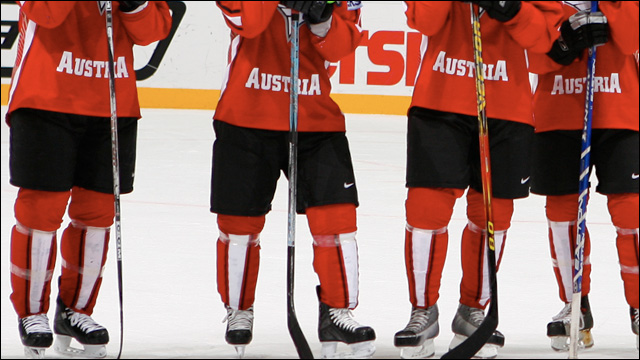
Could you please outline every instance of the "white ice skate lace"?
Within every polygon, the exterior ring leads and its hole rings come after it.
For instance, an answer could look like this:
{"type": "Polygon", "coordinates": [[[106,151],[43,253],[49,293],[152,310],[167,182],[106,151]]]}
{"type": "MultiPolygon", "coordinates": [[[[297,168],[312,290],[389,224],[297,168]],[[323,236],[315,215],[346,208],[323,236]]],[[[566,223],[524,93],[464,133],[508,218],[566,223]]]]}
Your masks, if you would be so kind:
{"type": "Polygon", "coordinates": [[[406,328],[406,330],[417,332],[421,332],[426,327],[429,322],[429,310],[417,308],[412,310],[410,321],[406,328]]]}
{"type": "Polygon", "coordinates": [[[475,308],[470,307],[469,310],[469,322],[475,326],[475,327],[479,327],[480,325],[483,321],[485,317],[483,310],[475,308]]]}
{"type": "Polygon", "coordinates": [[[570,322],[571,312],[571,303],[567,303],[561,311],[551,319],[555,321],[557,321],[570,322]]]}
{"type": "MultiPolygon", "coordinates": [[[[561,311],[551,319],[555,320],[553,321],[561,321],[565,324],[569,324],[571,321],[571,303],[567,303],[561,311]]],[[[584,325],[584,321],[583,316],[581,313],[580,319],[580,323],[581,329],[584,325]]]]}
{"type": "Polygon", "coordinates": [[[352,331],[358,328],[362,326],[352,318],[353,314],[348,308],[330,308],[329,311],[332,320],[337,326],[350,331],[352,331]]]}
{"type": "Polygon", "coordinates": [[[71,326],[78,327],[85,333],[89,333],[94,331],[106,329],[94,321],[90,316],[70,310],[68,310],[68,316],[71,326]]]}
{"type": "Polygon", "coordinates": [[[632,313],[632,322],[637,330],[639,323],[639,319],[640,315],[639,313],[639,309],[635,308],[633,308],[632,313]]]}
{"type": "Polygon", "coordinates": [[[251,330],[254,316],[253,306],[246,310],[235,310],[227,306],[227,314],[222,322],[228,321],[229,330],[251,330]]]}
{"type": "Polygon", "coordinates": [[[37,315],[33,315],[26,317],[21,320],[27,334],[36,333],[52,333],[51,328],[50,330],[49,322],[48,318],[46,314],[39,314],[37,315]]]}

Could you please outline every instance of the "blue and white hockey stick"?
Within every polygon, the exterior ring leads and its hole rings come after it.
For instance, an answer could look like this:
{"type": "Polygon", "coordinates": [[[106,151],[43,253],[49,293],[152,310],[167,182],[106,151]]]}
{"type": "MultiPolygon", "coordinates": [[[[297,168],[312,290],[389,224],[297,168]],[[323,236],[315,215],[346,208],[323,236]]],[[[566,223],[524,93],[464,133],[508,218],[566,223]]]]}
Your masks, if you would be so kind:
{"type": "MultiPolygon", "coordinates": [[[[571,305],[571,318],[570,337],[569,358],[576,359],[579,339],[578,335],[580,326],[581,303],[582,291],[583,260],[586,235],[586,215],[589,187],[591,138],[594,88],[593,83],[595,73],[596,47],[594,46],[589,49],[587,72],[585,111],[582,138],[579,185],[579,204],[576,242],[574,252],[574,262],[573,293],[571,305]]],[[[591,1],[591,13],[598,10],[598,1],[591,1]]]]}

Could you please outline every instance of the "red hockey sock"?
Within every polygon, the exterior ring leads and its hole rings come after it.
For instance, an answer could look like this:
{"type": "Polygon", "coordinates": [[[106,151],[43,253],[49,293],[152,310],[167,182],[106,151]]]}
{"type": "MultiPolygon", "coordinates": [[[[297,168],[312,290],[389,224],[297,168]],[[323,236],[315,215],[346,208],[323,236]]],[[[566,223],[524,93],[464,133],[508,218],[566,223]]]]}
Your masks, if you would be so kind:
{"type": "Polygon", "coordinates": [[[114,213],[114,194],[102,193],[78,187],[74,187],[71,192],[71,201],[69,207],[69,215],[71,219],[71,223],[64,231],[61,242],[62,266],[59,288],[60,297],[66,306],[78,312],[91,315],[95,306],[101,283],[108,250],[108,244],[110,236],[110,227],[113,223],[114,213]]]}
{"type": "Polygon", "coordinates": [[[359,284],[358,273],[358,252],[356,238],[356,209],[354,204],[334,204],[307,208],[306,212],[310,228],[314,241],[313,247],[314,253],[313,265],[320,282],[320,300],[332,308],[347,308],[354,309],[358,303],[359,284]]]}
{"type": "Polygon", "coordinates": [[[218,291],[224,304],[236,309],[245,310],[254,304],[260,260],[260,233],[264,227],[265,216],[250,217],[246,216],[237,216],[218,214],[218,226],[220,230],[220,236],[217,241],[217,281],[218,291]]]}
{"type": "MultiPolygon", "coordinates": [[[[470,188],[467,195],[467,215],[470,223],[464,228],[462,239],[462,265],[463,275],[460,287],[460,303],[474,308],[485,308],[490,298],[490,290],[488,266],[488,246],[485,241],[486,237],[484,206],[482,195],[470,188]]],[[[506,233],[509,226],[513,210],[513,200],[494,198],[492,203],[494,222],[494,233],[496,264],[496,272],[499,268],[506,240],[506,233]]]]}
{"type": "Polygon", "coordinates": [[[639,225],[638,194],[616,194],[614,195],[608,195],[608,205],[611,216],[617,232],[617,238],[616,242],[621,270],[621,276],[624,282],[625,296],[627,301],[630,306],[637,309],[639,306],[639,249],[638,236],[639,232],[638,227],[639,225]]]}
{"type": "Polygon", "coordinates": [[[55,265],[57,248],[55,232],[47,232],[30,229],[17,224],[12,230],[11,239],[11,283],[13,291],[10,298],[19,318],[34,314],[47,313],[50,302],[51,280],[55,265]]]}
{"type": "Polygon", "coordinates": [[[255,300],[255,290],[256,290],[260,259],[260,243],[259,234],[247,235],[240,235],[226,234],[221,232],[217,242],[217,279],[218,291],[223,302],[234,309],[245,310],[252,306],[255,300]]]}
{"type": "Polygon", "coordinates": [[[104,267],[106,261],[110,232],[110,228],[89,227],[79,225],[73,221],[64,231],[61,242],[62,268],[59,286],[59,295],[65,305],[80,313],[91,315],[93,311],[101,284],[104,267]]]}
{"type": "Polygon", "coordinates": [[[405,231],[405,263],[409,289],[410,301],[414,307],[426,308],[436,303],[438,299],[442,273],[445,261],[448,244],[448,234],[447,227],[451,217],[456,199],[464,195],[464,190],[460,189],[440,188],[409,188],[405,205],[406,211],[407,225],[405,231]]]}
{"type": "Polygon", "coordinates": [[[15,204],[15,216],[18,223],[29,229],[36,229],[40,231],[50,232],[55,231],[59,228],[62,222],[69,198],[71,192],[54,192],[25,189],[20,188],[15,204]]]}
{"type": "Polygon", "coordinates": [[[452,214],[456,199],[461,197],[464,193],[463,189],[440,188],[409,188],[405,205],[407,222],[411,227],[423,229],[435,230],[447,227],[452,214]]]}
{"type": "MultiPolygon", "coordinates": [[[[570,302],[573,291],[574,250],[576,242],[577,230],[578,202],[578,194],[571,194],[559,196],[547,196],[546,203],[546,213],[548,218],[549,234],[549,241],[554,273],[558,284],[560,299],[566,303],[570,302]]],[[[587,227],[585,233],[585,242],[583,256],[582,295],[588,295],[590,291],[590,278],[591,268],[590,255],[591,249],[589,232],[587,227]]]]}
{"type": "Polygon", "coordinates": [[[48,312],[50,302],[51,279],[55,265],[57,249],[56,231],[60,226],[68,202],[69,192],[53,192],[24,189],[20,188],[15,204],[15,215],[17,223],[12,230],[11,239],[11,282],[13,291],[10,297],[14,307],[19,317],[24,317],[29,315],[48,312]]]}
{"type": "Polygon", "coordinates": [[[442,273],[445,262],[448,243],[448,233],[446,227],[435,230],[428,230],[416,228],[407,225],[405,232],[405,262],[409,288],[410,302],[414,307],[423,308],[427,308],[435,304],[438,300],[442,273]]]}

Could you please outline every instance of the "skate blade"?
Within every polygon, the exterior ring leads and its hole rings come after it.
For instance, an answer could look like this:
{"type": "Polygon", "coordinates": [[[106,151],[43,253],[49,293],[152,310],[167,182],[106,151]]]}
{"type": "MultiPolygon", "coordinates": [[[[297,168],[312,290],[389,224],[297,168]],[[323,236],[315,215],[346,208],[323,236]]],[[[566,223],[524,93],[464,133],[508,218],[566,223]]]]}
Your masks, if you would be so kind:
{"type": "MultiPolygon", "coordinates": [[[[570,336],[555,336],[551,338],[551,346],[553,350],[560,352],[564,352],[569,351],[570,343],[570,336]]],[[[589,348],[593,347],[594,341],[590,329],[586,330],[581,330],[579,333],[579,338],[578,349],[582,349],[589,348]]]]}
{"type": "Polygon", "coordinates": [[[246,345],[235,345],[234,344],[237,355],[237,358],[240,359],[244,358],[245,354],[245,351],[246,345]]]}
{"type": "MultiPolygon", "coordinates": [[[[494,344],[487,343],[481,348],[477,352],[472,358],[479,359],[492,359],[497,357],[498,351],[499,346],[494,344]]],[[[449,349],[450,351],[468,338],[468,337],[462,335],[456,334],[450,344],[449,349]]]]}
{"type": "Polygon", "coordinates": [[[322,347],[321,358],[328,359],[347,359],[366,358],[370,358],[375,352],[375,348],[373,340],[367,341],[349,344],[350,352],[337,352],[337,346],[340,342],[323,342],[322,347]]]}
{"type": "Polygon", "coordinates": [[[422,345],[418,346],[410,346],[400,347],[400,355],[402,359],[415,359],[432,357],[435,353],[435,348],[434,343],[432,339],[427,339],[422,345]]]}
{"type": "Polygon", "coordinates": [[[56,340],[54,344],[54,350],[59,353],[65,355],[74,357],[93,358],[103,358],[107,356],[106,346],[102,344],[99,345],[81,344],[84,348],[82,349],[75,348],[71,346],[71,337],[63,335],[57,335],[56,340]]]}
{"type": "Polygon", "coordinates": [[[45,357],[45,352],[47,348],[39,347],[33,347],[25,346],[24,349],[24,354],[26,358],[33,359],[44,359],[45,357]]]}

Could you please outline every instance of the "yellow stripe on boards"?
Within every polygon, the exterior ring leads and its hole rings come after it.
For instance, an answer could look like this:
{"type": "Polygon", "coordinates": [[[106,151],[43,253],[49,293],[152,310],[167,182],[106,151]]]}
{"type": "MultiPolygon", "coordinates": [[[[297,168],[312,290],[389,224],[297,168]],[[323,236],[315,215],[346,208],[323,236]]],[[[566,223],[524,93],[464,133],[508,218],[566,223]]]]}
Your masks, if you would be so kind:
{"type": "MultiPolygon", "coordinates": [[[[220,96],[220,90],[150,88],[138,87],[140,106],[144,108],[215,110],[220,96]]],[[[411,101],[411,96],[383,95],[345,94],[331,94],[333,98],[344,113],[365,114],[406,115],[411,101]]],[[[1,93],[1,102],[4,107],[8,104],[9,84],[2,84],[1,93]]]]}

